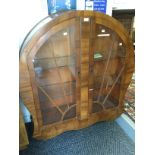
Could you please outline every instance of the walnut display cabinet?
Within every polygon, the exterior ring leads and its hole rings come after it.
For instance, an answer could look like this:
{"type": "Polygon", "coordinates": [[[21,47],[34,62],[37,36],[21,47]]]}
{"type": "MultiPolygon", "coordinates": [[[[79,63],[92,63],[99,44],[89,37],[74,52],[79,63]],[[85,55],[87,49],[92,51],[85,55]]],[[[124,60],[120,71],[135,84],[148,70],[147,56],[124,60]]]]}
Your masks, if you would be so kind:
{"type": "Polygon", "coordinates": [[[83,128],[91,125],[99,121],[112,120],[116,118],[122,114],[124,109],[124,99],[126,91],[131,79],[134,68],[134,53],[131,41],[130,40],[128,34],[124,28],[118,21],[111,17],[98,12],[88,11],[71,11],[62,13],[55,14],[44,19],[31,30],[25,39],[20,50],[20,95],[24,103],[32,115],[34,123],[34,131],[33,136],[38,139],[45,139],[56,136],[65,131],[83,128]]]}

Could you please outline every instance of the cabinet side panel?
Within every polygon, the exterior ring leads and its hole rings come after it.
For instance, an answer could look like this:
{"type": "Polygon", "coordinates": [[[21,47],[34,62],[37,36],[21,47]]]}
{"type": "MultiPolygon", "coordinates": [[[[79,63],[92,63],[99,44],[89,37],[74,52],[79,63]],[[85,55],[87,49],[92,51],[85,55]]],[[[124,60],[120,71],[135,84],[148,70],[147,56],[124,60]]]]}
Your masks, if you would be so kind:
{"type": "Polygon", "coordinates": [[[19,80],[20,78],[19,83],[20,96],[22,100],[25,105],[29,110],[32,116],[34,124],[34,129],[33,136],[36,137],[39,133],[38,123],[37,118],[35,106],[34,101],[33,95],[32,88],[30,81],[30,78],[28,70],[25,59],[24,52],[23,55],[20,61],[20,70],[19,70],[20,72],[19,77],[20,75],[19,80]]]}

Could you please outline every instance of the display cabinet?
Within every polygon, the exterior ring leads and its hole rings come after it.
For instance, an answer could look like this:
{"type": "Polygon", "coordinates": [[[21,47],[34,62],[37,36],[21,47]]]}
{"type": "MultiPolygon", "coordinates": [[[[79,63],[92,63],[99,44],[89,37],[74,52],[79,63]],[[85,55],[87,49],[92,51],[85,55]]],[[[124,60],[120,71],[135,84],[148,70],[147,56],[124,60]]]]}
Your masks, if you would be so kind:
{"type": "Polygon", "coordinates": [[[124,106],[123,102],[126,91],[131,79],[134,68],[134,54],[132,45],[127,32],[124,28],[118,21],[111,17],[98,12],[88,11],[70,11],[52,15],[46,18],[39,23],[29,32],[22,45],[20,51],[20,95],[24,103],[31,113],[34,121],[34,131],[33,136],[39,139],[44,139],[53,137],[65,131],[83,128],[93,124],[98,121],[111,120],[115,119],[123,112],[124,106]]]}

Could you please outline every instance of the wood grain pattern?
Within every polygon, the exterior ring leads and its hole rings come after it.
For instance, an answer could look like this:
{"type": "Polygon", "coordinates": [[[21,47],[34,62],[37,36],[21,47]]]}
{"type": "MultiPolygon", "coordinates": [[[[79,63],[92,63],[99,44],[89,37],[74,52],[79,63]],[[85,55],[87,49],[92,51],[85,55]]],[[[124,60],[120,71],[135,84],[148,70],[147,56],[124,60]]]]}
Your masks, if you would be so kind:
{"type": "Polygon", "coordinates": [[[26,148],[29,143],[29,142],[26,130],[23,118],[23,115],[21,109],[18,110],[20,110],[19,113],[19,146],[20,150],[22,150],[26,148]]]}
{"type": "Polygon", "coordinates": [[[106,120],[112,120],[119,116],[123,111],[123,102],[126,91],[131,79],[134,68],[134,53],[132,45],[127,32],[123,26],[118,21],[111,17],[98,12],[88,11],[69,11],[54,18],[48,22],[35,33],[31,36],[29,40],[22,49],[20,59],[20,96],[32,115],[34,123],[34,131],[33,136],[39,139],[44,139],[53,137],[65,131],[86,127],[96,122],[106,120]],[[104,29],[111,36],[107,37],[97,37],[104,29]],[[94,111],[94,105],[100,105],[100,110],[95,112],[94,111]],[[101,59],[94,58],[94,54],[102,55],[101,59]],[[108,60],[108,56],[112,43],[113,46],[109,60],[108,60]],[[99,91],[101,92],[98,102],[96,102],[96,98],[98,97],[99,91]],[[119,78],[118,75],[123,67],[123,70],[119,78]],[[103,80],[103,88],[100,87],[102,82],[103,80]],[[103,77],[105,69],[107,70],[103,77]],[[106,64],[108,61],[107,69],[106,68],[106,64]],[[103,101],[106,104],[102,105],[103,101]],[[110,104],[111,101],[112,107],[110,104]]]}

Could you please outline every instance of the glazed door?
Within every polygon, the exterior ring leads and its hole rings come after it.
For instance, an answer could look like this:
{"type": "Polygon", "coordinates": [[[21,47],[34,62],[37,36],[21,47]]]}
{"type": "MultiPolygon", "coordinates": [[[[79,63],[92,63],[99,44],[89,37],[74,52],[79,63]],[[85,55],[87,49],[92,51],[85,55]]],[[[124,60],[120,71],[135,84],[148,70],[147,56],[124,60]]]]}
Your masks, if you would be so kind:
{"type": "MultiPolygon", "coordinates": [[[[77,117],[76,116],[77,104],[76,99],[78,83],[77,75],[78,73],[77,69],[78,67],[76,45],[76,35],[78,27],[78,22],[76,19],[72,19],[52,27],[52,29],[47,33],[45,37],[44,36],[45,41],[36,53],[30,55],[31,61],[29,64],[29,68],[30,66],[34,73],[34,76],[31,71],[31,79],[32,83],[35,102],[37,106],[40,110],[40,117],[38,113],[38,118],[40,122],[40,125],[45,125],[57,123],[77,117]],[[30,64],[32,62],[33,65],[30,64]]],[[[39,42],[38,45],[39,47],[39,42]]]]}
{"type": "Polygon", "coordinates": [[[123,73],[123,72],[125,68],[125,57],[126,53],[125,50],[125,46],[123,42],[119,36],[111,29],[107,27],[102,24],[103,21],[94,21],[93,25],[92,23],[93,28],[92,35],[93,35],[92,40],[92,55],[90,55],[90,79],[89,92],[91,100],[91,104],[90,113],[94,113],[101,112],[101,111],[115,108],[120,104],[119,98],[123,73]]]}

